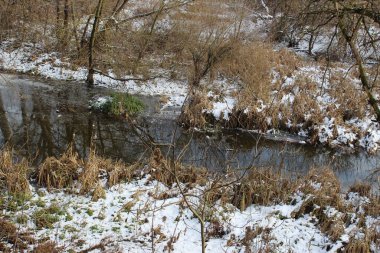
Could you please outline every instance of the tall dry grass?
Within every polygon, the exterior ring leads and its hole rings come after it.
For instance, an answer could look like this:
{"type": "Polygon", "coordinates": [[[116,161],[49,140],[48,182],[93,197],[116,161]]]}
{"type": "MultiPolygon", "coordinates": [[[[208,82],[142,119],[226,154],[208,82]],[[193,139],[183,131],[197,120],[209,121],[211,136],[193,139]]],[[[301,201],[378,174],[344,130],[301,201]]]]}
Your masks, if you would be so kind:
{"type": "Polygon", "coordinates": [[[29,180],[30,169],[29,165],[26,159],[22,159],[22,160],[17,162],[16,163],[17,159],[12,148],[7,147],[0,152],[0,186],[5,187],[10,194],[17,195],[24,195],[26,196],[31,194],[29,183],[28,178],[29,180]]]}
{"type": "Polygon", "coordinates": [[[53,188],[61,189],[66,187],[70,187],[74,181],[78,179],[79,174],[79,170],[83,167],[83,161],[79,158],[77,153],[75,153],[71,147],[58,159],[54,157],[49,157],[44,160],[38,168],[36,175],[38,185],[45,187],[49,190],[53,188]]]}

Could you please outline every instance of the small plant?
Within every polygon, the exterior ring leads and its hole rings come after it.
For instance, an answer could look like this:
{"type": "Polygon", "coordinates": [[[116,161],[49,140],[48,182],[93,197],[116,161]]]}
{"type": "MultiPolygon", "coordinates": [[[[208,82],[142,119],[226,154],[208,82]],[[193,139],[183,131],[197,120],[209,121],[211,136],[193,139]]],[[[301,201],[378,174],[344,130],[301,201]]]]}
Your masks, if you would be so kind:
{"type": "Polygon", "coordinates": [[[88,216],[93,216],[94,212],[93,210],[89,209],[87,209],[86,214],[90,215],[88,216]]]}
{"type": "Polygon", "coordinates": [[[41,209],[33,213],[32,217],[38,229],[49,228],[53,228],[54,223],[58,222],[59,220],[59,216],[65,214],[65,212],[55,204],[52,204],[49,208],[41,209]]]}
{"type": "Polygon", "coordinates": [[[39,198],[35,203],[37,207],[42,207],[42,208],[46,206],[46,203],[44,202],[45,201],[39,198]]]}
{"type": "Polygon", "coordinates": [[[101,97],[92,103],[90,107],[95,110],[112,115],[117,116],[125,116],[134,115],[140,112],[144,109],[144,105],[142,101],[135,97],[129,94],[125,93],[114,93],[108,97],[101,97]]]}
{"type": "Polygon", "coordinates": [[[26,224],[28,221],[28,216],[24,214],[17,216],[16,221],[17,223],[22,224],[26,224]]]}

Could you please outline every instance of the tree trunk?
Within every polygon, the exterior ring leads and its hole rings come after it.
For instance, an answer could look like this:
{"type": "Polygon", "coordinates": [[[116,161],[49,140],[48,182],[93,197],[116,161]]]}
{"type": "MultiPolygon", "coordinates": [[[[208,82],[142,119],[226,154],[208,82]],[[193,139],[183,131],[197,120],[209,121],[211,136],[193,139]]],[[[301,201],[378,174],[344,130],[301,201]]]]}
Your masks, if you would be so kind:
{"type": "Polygon", "coordinates": [[[357,65],[358,65],[359,75],[360,73],[360,78],[362,86],[368,97],[369,101],[369,103],[372,107],[373,108],[376,115],[376,119],[379,123],[380,121],[380,109],[378,105],[378,103],[371,91],[371,86],[368,79],[363,62],[363,60],[356,45],[354,41],[353,36],[350,36],[343,23],[342,17],[341,19],[340,17],[339,23],[339,27],[345,39],[349,45],[351,49],[357,65]]]}
{"type": "Polygon", "coordinates": [[[105,0],[99,0],[96,10],[95,16],[93,24],[92,29],[89,46],[88,59],[88,69],[87,82],[88,86],[93,87],[94,83],[94,72],[95,74],[94,65],[94,48],[97,30],[99,25],[99,21],[104,3],[105,0]]]}

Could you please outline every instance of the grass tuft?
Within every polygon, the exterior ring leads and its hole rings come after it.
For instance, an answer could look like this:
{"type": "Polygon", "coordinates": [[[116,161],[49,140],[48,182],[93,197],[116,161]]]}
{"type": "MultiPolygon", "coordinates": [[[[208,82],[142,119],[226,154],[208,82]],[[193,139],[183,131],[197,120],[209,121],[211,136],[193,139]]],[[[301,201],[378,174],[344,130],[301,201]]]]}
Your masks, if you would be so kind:
{"type": "Polygon", "coordinates": [[[0,152],[0,187],[5,187],[11,195],[24,196],[29,196],[31,193],[29,184],[28,179],[29,175],[29,166],[27,160],[23,159],[19,162],[15,162],[16,159],[14,155],[14,151],[10,148],[6,148],[0,152]]]}
{"type": "Polygon", "coordinates": [[[62,188],[69,187],[78,177],[78,169],[83,166],[83,162],[79,159],[77,154],[73,151],[70,147],[62,156],[60,159],[53,157],[49,157],[39,166],[37,174],[37,181],[38,185],[45,187],[49,190],[52,188],[56,188],[60,189],[62,188]]]}

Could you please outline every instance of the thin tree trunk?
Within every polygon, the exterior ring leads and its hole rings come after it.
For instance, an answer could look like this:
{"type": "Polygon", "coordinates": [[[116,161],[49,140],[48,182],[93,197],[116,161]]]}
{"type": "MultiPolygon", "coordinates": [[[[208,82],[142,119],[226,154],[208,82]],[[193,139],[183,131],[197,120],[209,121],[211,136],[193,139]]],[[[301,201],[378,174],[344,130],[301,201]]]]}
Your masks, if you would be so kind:
{"type": "Polygon", "coordinates": [[[378,105],[378,103],[371,91],[371,86],[368,79],[367,74],[364,67],[363,60],[355,43],[353,39],[353,36],[350,36],[343,23],[342,17],[341,19],[340,17],[339,23],[339,27],[345,39],[349,45],[351,49],[357,65],[358,65],[358,68],[360,76],[361,83],[363,88],[367,95],[369,100],[369,104],[371,105],[375,112],[377,121],[380,122],[380,109],[378,105]]]}
{"type": "Polygon", "coordinates": [[[69,21],[69,0],[65,0],[64,5],[64,9],[63,11],[64,15],[63,24],[63,28],[62,45],[63,49],[67,49],[66,48],[68,44],[69,36],[69,27],[68,29],[69,21]]]}
{"type": "Polygon", "coordinates": [[[94,67],[94,49],[96,34],[98,29],[99,23],[99,21],[101,14],[103,6],[105,0],[99,0],[96,10],[95,16],[93,24],[92,29],[89,46],[88,61],[88,69],[87,82],[88,86],[92,87],[94,84],[94,72],[95,74],[94,67]]]}

